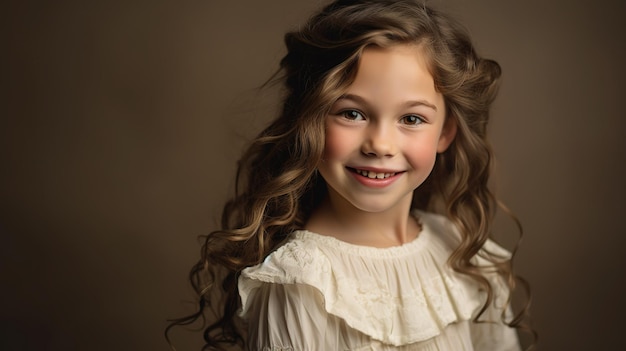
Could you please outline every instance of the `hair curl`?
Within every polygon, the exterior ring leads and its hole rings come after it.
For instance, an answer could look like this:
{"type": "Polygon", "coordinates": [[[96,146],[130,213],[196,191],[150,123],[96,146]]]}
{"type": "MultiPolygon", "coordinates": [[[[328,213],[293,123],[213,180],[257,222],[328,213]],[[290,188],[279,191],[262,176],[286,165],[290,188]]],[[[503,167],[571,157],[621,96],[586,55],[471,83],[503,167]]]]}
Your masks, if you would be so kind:
{"type": "MultiPolygon", "coordinates": [[[[412,207],[444,213],[455,223],[461,234],[461,242],[449,259],[450,266],[456,271],[470,276],[487,290],[487,301],[476,321],[494,298],[493,290],[485,276],[487,268],[476,266],[471,259],[480,253],[491,233],[494,214],[499,204],[487,185],[493,164],[493,153],[486,135],[490,106],[497,93],[501,69],[496,62],[478,56],[465,29],[455,21],[415,0],[338,0],[325,7],[301,28],[285,35],[285,42],[288,52],[280,62],[279,79],[284,82],[285,92],[283,108],[279,116],[255,138],[238,163],[235,196],[223,208],[221,228],[206,235],[200,260],[190,272],[191,284],[199,296],[197,312],[187,317],[175,320],[166,331],[175,325],[187,325],[211,315],[211,321],[204,331],[205,350],[220,349],[229,345],[245,346],[245,333],[240,327],[236,312],[240,307],[237,279],[242,269],[259,263],[286,240],[293,231],[303,227],[309,215],[325,195],[325,183],[315,171],[324,150],[324,121],[333,103],[344,93],[355,77],[359,59],[364,49],[372,45],[383,47],[400,44],[418,44],[426,54],[436,90],[444,96],[447,116],[457,123],[457,135],[449,148],[438,156],[431,176],[415,191],[412,207]]],[[[527,284],[513,274],[511,259],[488,253],[484,257],[494,264],[490,268],[506,280],[512,293],[518,280],[528,290],[527,284]]],[[[523,307],[507,325],[523,329],[529,302],[528,296],[523,307]]]]}

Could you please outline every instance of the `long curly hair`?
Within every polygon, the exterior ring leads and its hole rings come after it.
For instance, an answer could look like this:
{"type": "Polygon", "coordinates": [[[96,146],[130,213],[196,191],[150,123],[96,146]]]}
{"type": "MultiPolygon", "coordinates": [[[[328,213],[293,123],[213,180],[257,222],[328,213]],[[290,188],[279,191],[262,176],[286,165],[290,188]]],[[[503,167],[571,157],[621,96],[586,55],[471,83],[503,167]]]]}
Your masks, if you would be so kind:
{"type": "MultiPolygon", "coordinates": [[[[280,62],[280,69],[273,79],[284,83],[283,107],[278,117],[253,140],[238,163],[234,197],[224,205],[220,227],[206,236],[199,261],[190,272],[191,283],[199,297],[197,311],[189,316],[172,321],[166,332],[175,325],[187,325],[203,319],[205,345],[203,350],[213,350],[235,345],[245,347],[246,337],[237,314],[240,304],[237,285],[238,276],[244,268],[257,264],[286,241],[294,230],[302,229],[312,211],[326,195],[326,185],[316,171],[324,150],[324,131],[325,119],[332,105],[347,89],[354,79],[362,51],[369,46],[388,47],[392,45],[414,43],[424,49],[436,90],[443,95],[448,117],[457,123],[457,134],[449,149],[438,155],[432,174],[414,193],[412,207],[442,213],[456,225],[461,235],[461,242],[449,259],[449,265],[456,271],[472,277],[487,291],[487,300],[476,320],[494,299],[494,292],[486,276],[486,270],[499,274],[507,283],[512,294],[519,280],[527,290],[527,284],[513,274],[511,259],[483,252],[483,246],[491,235],[493,218],[499,203],[487,185],[493,164],[493,153],[486,135],[490,106],[497,93],[501,69],[496,62],[478,56],[466,31],[460,24],[417,0],[338,0],[325,7],[300,28],[285,35],[287,53],[280,62]],[[494,264],[490,267],[476,267],[473,258],[480,254],[494,264]]],[[[524,330],[530,295],[525,295],[525,303],[507,324],[524,330]]]]}

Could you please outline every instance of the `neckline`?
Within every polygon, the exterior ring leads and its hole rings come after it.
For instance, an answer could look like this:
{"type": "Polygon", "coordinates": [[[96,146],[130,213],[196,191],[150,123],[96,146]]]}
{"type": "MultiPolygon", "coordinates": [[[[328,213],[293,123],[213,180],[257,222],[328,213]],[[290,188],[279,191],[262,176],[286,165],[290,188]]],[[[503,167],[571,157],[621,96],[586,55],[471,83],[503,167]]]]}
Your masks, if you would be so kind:
{"type": "Polygon", "coordinates": [[[350,254],[360,256],[375,257],[373,258],[394,257],[413,253],[422,248],[430,235],[431,231],[427,220],[424,220],[425,213],[416,210],[414,214],[420,222],[421,230],[417,237],[411,241],[399,245],[382,248],[378,247],[354,244],[338,239],[332,236],[324,235],[304,229],[298,230],[294,232],[294,238],[302,240],[311,240],[324,246],[350,254]]]}

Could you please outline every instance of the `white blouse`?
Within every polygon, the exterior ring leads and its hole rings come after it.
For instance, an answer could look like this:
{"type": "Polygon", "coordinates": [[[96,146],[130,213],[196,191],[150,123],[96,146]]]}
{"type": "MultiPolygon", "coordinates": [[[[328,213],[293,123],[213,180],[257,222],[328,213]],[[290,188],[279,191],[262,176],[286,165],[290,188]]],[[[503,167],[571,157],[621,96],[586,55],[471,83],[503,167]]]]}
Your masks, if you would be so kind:
{"type": "MultiPolygon", "coordinates": [[[[239,288],[242,304],[241,316],[247,321],[249,349],[254,350],[405,350],[434,351],[493,350],[520,351],[516,331],[500,322],[500,314],[507,297],[507,287],[496,275],[488,276],[496,294],[496,300],[481,317],[486,323],[473,323],[472,319],[484,303],[486,295],[475,281],[452,270],[446,263],[451,253],[460,241],[459,235],[450,221],[439,215],[417,211],[416,215],[422,224],[422,230],[415,240],[402,246],[379,248],[355,245],[307,231],[295,231],[291,240],[269,255],[263,263],[244,269],[239,279],[239,288]]],[[[484,246],[492,253],[508,255],[506,251],[490,241],[484,246]]],[[[474,262],[486,264],[486,260],[477,256],[474,262]]]]}

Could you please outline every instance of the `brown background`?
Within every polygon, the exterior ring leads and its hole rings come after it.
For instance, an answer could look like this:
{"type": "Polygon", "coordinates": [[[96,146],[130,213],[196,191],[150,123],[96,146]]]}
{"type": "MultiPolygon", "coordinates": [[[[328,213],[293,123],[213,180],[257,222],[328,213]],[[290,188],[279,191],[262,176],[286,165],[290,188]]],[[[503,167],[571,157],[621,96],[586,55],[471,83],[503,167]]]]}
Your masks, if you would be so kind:
{"type": "MultiPolygon", "coordinates": [[[[210,230],[231,185],[235,161],[246,138],[262,126],[272,102],[253,90],[273,72],[283,52],[282,35],[324,2],[316,0],[228,1],[57,1],[16,1],[2,10],[2,111],[0,129],[0,350],[168,350],[161,334],[166,319],[189,310],[183,301],[191,298],[185,274],[198,256],[196,236],[210,230]]],[[[466,23],[481,53],[502,63],[505,79],[495,109],[491,133],[499,161],[497,187],[502,198],[523,221],[526,235],[516,268],[531,281],[534,289],[534,322],[541,335],[540,350],[609,350],[623,344],[624,320],[624,226],[626,160],[624,100],[626,76],[625,1],[560,1],[433,0],[466,23]]],[[[173,337],[182,350],[198,344],[189,333],[178,331],[173,337]]]]}

